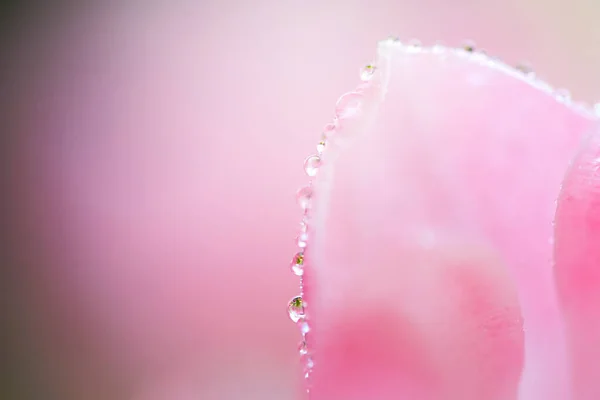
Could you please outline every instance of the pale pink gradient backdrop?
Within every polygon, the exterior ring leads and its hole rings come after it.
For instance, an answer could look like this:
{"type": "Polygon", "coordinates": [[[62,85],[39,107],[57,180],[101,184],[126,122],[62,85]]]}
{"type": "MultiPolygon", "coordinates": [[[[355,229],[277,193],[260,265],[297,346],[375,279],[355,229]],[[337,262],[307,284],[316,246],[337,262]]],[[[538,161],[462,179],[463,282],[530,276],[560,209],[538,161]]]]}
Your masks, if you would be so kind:
{"type": "Polygon", "coordinates": [[[180,398],[285,400],[295,398],[299,374],[296,357],[297,330],[286,317],[285,304],[297,291],[297,280],[288,270],[299,213],[294,201],[295,189],[306,181],[301,166],[303,156],[311,152],[322,125],[330,119],[337,96],[356,85],[359,67],[373,58],[377,41],[392,34],[405,38],[416,37],[429,44],[438,39],[457,45],[470,38],[508,61],[530,60],[551,83],[570,87],[576,97],[588,101],[600,96],[600,81],[594,73],[600,65],[600,53],[592,46],[600,31],[589,15],[599,11],[582,1],[577,15],[570,11],[576,8],[555,2],[375,1],[206,2],[135,4],[116,8],[72,9],[33,20],[12,50],[13,77],[24,84],[17,92],[15,123],[20,132],[15,159],[20,183],[12,198],[18,202],[18,251],[14,257],[25,267],[30,322],[41,333],[23,343],[44,349],[37,373],[63,387],[72,398],[180,398]]]}

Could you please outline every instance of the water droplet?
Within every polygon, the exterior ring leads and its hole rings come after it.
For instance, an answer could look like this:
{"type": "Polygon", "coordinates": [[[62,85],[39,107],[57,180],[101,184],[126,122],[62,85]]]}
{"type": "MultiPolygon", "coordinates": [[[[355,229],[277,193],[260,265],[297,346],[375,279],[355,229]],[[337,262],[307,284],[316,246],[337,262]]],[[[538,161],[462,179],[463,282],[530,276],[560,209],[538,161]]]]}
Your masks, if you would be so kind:
{"type": "Polygon", "coordinates": [[[300,324],[300,330],[302,335],[305,336],[310,332],[310,328],[309,324],[305,321],[300,324]]]}
{"type": "Polygon", "coordinates": [[[569,101],[571,96],[569,91],[565,89],[558,89],[555,91],[555,95],[559,101],[569,101]]]}
{"type": "Polygon", "coordinates": [[[307,357],[305,361],[304,366],[306,373],[305,377],[309,377],[311,372],[314,367],[314,362],[311,357],[307,357]]]}
{"type": "Polygon", "coordinates": [[[302,233],[306,233],[308,229],[308,219],[303,218],[303,219],[300,223],[300,232],[302,233]]]}
{"type": "Polygon", "coordinates": [[[471,53],[475,51],[476,50],[476,46],[474,42],[470,41],[466,41],[461,47],[464,51],[471,53]]]}
{"type": "Polygon", "coordinates": [[[293,273],[297,276],[301,276],[303,275],[304,267],[304,253],[302,252],[298,252],[293,258],[291,262],[291,269],[293,273]]]}
{"type": "Polygon", "coordinates": [[[320,155],[325,149],[326,145],[326,141],[323,137],[319,142],[316,147],[317,149],[317,151],[320,155]]]}
{"type": "Polygon", "coordinates": [[[433,45],[431,49],[432,53],[437,54],[441,54],[445,52],[446,51],[446,47],[441,43],[437,43],[433,45]]]}
{"type": "Polygon", "coordinates": [[[300,357],[300,361],[304,368],[305,373],[306,372],[311,372],[312,368],[314,367],[314,363],[311,354],[309,354],[305,341],[302,341],[299,348],[300,357]]]}
{"type": "Polygon", "coordinates": [[[306,158],[306,159],[304,163],[304,167],[306,174],[310,177],[314,177],[316,176],[321,163],[321,158],[317,155],[313,155],[306,158]]]}
{"type": "Polygon", "coordinates": [[[301,296],[296,296],[289,301],[288,306],[288,313],[291,320],[296,323],[305,317],[304,309],[304,305],[305,305],[301,296]]]}
{"type": "Polygon", "coordinates": [[[362,108],[363,98],[362,94],[357,92],[350,92],[341,96],[338,100],[336,104],[335,112],[338,119],[344,119],[349,118],[355,116],[359,114],[362,108]]]}
{"type": "Polygon", "coordinates": [[[371,64],[369,64],[362,68],[362,69],[360,73],[360,77],[362,81],[368,81],[372,78],[374,74],[376,69],[375,65],[371,64]]]}
{"type": "Polygon", "coordinates": [[[421,48],[422,46],[422,42],[417,39],[412,39],[408,41],[408,46],[415,48],[421,48]]]}
{"type": "Polygon", "coordinates": [[[518,71],[522,72],[524,75],[529,76],[533,76],[534,74],[534,72],[532,66],[527,63],[523,62],[518,64],[515,67],[518,71]]]}
{"type": "Polygon", "coordinates": [[[325,125],[325,126],[322,133],[323,137],[328,138],[332,137],[335,133],[337,128],[337,124],[335,123],[329,123],[325,125]]]}
{"type": "Polygon", "coordinates": [[[298,347],[298,349],[300,356],[304,356],[308,354],[308,350],[306,341],[302,340],[304,341],[301,341],[298,347]]]}
{"type": "Polygon", "coordinates": [[[312,186],[306,186],[304,187],[303,187],[298,190],[296,195],[297,201],[303,211],[304,210],[309,209],[311,206],[311,201],[313,193],[313,191],[312,186]]]}
{"type": "Polygon", "coordinates": [[[297,243],[298,247],[302,248],[306,248],[308,243],[308,233],[306,232],[302,232],[298,235],[297,239],[297,243]]]}
{"type": "Polygon", "coordinates": [[[390,36],[383,42],[385,42],[389,44],[401,44],[400,38],[396,36],[390,36]]]}

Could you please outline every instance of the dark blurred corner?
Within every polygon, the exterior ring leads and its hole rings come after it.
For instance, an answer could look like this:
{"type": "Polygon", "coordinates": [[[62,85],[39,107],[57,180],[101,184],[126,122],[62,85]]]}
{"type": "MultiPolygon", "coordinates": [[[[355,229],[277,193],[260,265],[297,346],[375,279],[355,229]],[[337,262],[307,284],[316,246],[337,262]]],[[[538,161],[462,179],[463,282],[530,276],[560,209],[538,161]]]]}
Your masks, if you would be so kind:
{"type": "Polygon", "coordinates": [[[0,159],[2,163],[0,170],[0,192],[2,196],[0,216],[1,229],[0,264],[0,400],[30,400],[59,398],[60,394],[54,392],[55,388],[41,381],[37,365],[43,361],[32,347],[32,342],[28,336],[31,332],[27,327],[27,297],[22,280],[31,270],[23,260],[22,254],[25,250],[26,228],[19,219],[19,209],[25,190],[20,179],[22,175],[18,168],[19,148],[27,138],[28,133],[24,123],[32,104],[26,104],[24,95],[32,74],[43,75],[44,55],[35,52],[44,46],[39,39],[47,32],[58,26],[61,20],[72,15],[70,2],[57,0],[22,1],[18,0],[0,0],[0,159]]]}

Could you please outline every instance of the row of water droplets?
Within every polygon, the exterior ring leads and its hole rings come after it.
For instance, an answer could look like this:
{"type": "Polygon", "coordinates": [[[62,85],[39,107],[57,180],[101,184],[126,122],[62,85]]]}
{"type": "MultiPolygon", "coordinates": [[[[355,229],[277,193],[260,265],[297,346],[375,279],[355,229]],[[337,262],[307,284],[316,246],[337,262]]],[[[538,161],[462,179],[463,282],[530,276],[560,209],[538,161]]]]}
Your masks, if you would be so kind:
{"type": "Polygon", "coordinates": [[[309,179],[309,183],[298,190],[296,196],[297,202],[302,211],[302,216],[299,233],[296,239],[297,251],[291,262],[291,272],[300,278],[300,294],[292,298],[289,302],[287,308],[290,319],[299,326],[302,337],[298,349],[301,359],[307,392],[310,393],[310,379],[314,365],[312,354],[308,339],[311,328],[307,311],[307,304],[304,298],[304,280],[306,261],[305,255],[309,242],[309,228],[311,221],[314,190],[313,181],[316,177],[322,162],[323,156],[333,137],[341,131],[344,121],[359,114],[362,108],[362,101],[366,90],[372,86],[371,82],[376,70],[375,64],[370,64],[361,69],[360,76],[362,83],[354,91],[346,93],[339,98],[336,104],[334,117],[332,121],[324,126],[319,140],[316,146],[316,152],[305,159],[304,164],[304,170],[309,179]]]}
{"type": "Polygon", "coordinates": [[[381,46],[400,47],[407,53],[426,53],[442,55],[451,54],[467,58],[471,61],[493,68],[525,82],[536,88],[553,96],[556,101],[567,105],[576,111],[584,114],[589,117],[600,117],[600,103],[596,103],[593,107],[581,102],[573,102],[569,91],[563,88],[555,88],[543,80],[539,78],[531,66],[527,63],[520,63],[514,66],[507,64],[500,59],[490,55],[483,49],[477,48],[473,42],[465,42],[462,46],[456,47],[449,47],[439,43],[429,47],[423,46],[420,41],[414,39],[404,43],[395,37],[390,37],[378,43],[381,46]]]}

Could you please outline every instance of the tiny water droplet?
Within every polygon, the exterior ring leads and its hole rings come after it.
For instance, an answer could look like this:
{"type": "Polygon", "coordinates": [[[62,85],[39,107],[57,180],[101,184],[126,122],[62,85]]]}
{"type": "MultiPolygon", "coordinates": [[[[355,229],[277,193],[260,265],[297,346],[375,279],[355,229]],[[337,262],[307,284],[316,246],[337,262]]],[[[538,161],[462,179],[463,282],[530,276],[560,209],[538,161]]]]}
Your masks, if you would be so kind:
{"type": "Polygon", "coordinates": [[[303,187],[298,190],[296,195],[297,201],[302,210],[306,210],[310,208],[311,206],[311,201],[313,193],[313,191],[312,186],[306,186],[304,187],[303,187]]]}
{"type": "Polygon", "coordinates": [[[390,44],[401,44],[400,39],[399,37],[395,36],[390,36],[384,41],[390,44]]]}
{"type": "Polygon", "coordinates": [[[411,39],[408,41],[408,45],[411,47],[416,48],[420,48],[422,47],[422,43],[420,40],[416,39],[411,39]]]}
{"type": "Polygon", "coordinates": [[[314,367],[314,362],[311,357],[307,357],[304,365],[306,373],[310,375],[311,372],[314,367]]]}
{"type": "Polygon", "coordinates": [[[316,176],[321,163],[321,158],[317,155],[313,155],[306,158],[306,159],[304,163],[304,167],[306,174],[310,177],[314,177],[316,176]]]}
{"type": "Polygon", "coordinates": [[[302,232],[298,235],[297,239],[297,243],[298,247],[302,248],[306,248],[308,243],[308,233],[306,232],[302,232]]]}
{"type": "Polygon", "coordinates": [[[308,322],[305,321],[300,324],[300,328],[301,334],[305,336],[307,334],[310,332],[310,327],[308,323],[308,322]]]}
{"type": "Polygon", "coordinates": [[[291,262],[291,269],[293,273],[297,276],[301,276],[303,275],[304,267],[304,253],[302,252],[298,252],[293,258],[291,262]]]}
{"type": "Polygon", "coordinates": [[[437,54],[441,54],[445,52],[446,51],[446,47],[441,43],[437,43],[433,45],[431,49],[432,53],[437,54]]]}
{"type": "Polygon", "coordinates": [[[474,42],[472,41],[465,41],[461,47],[464,51],[471,53],[476,51],[476,46],[474,42]]]}
{"type": "Polygon", "coordinates": [[[300,223],[300,232],[302,233],[306,233],[308,229],[308,221],[307,219],[303,219],[300,223]]]}
{"type": "Polygon", "coordinates": [[[302,340],[299,345],[298,349],[301,363],[305,366],[308,360],[312,358],[310,353],[309,350],[308,345],[306,340],[302,340]]]}
{"type": "Polygon", "coordinates": [[[320,154],[324,151],[326,146],[326,142],[325,139],[321,139],[317,145],[316,148],[317,148],[317,152],[320,154]]]}
{"type": "Polygon", "coordinates": [[[329,123],[324,126],[323,131],[322,133],[323,137],[328,138],[332,137],[335,133],[337,128],[337,124],[335,123],[329,123]]]}
{"type": "Polygon", "coordinates": [[[532,76],[534,75],[534,71],[531,65],[530,65],[527,63],[523,62],[518,64],[514,67],[519,71],[521,72],[525,75],[528,76],[532,76]]]}
{"type": "Polygon", "coordinates": [[[375,65],[371,64],[369,64],[362,68],[360,73],[360,77],[362,81],[368,81],[372,78],[374,74],[376,69],[375,65]]]}
{"type": "Polygon", "coordinates": [[[304,310],[304,304],[303,300],[301,296],[296,296],[289,301],[288,306],[288,313],[291,320],[296,323],[305,317],[304,310]]]}
{"type": "Polygon", "coordinates": [[[298,349],[300,356],[304,356],[308,354],[308,350],[306,341],[302,340],[299,345],[298,348],[298,349]]]}
{"type": "Polygon", "coordinates": [[[486,50],[482,48],[478,48],[476,51],[476,53],[482,57],[484,57],[488,56],[488,54],[487,50],[486,50]]]}
{"type": "Polygon", "coordinates": [[[558,100],[563,101],[569,101],[571,96],[569,91],[565,89],[557,89],[555,92],[555,94],[558,100]]]}
{"type": "Polygon", "coordinates": [[[335,112],[338,119],[344,119],[349,118],[355,116],[359,114],[362,108],[363,98],[362,94],[357,92],[350,92],[341,96],[338,100],[336,104],[335,112]]]}

